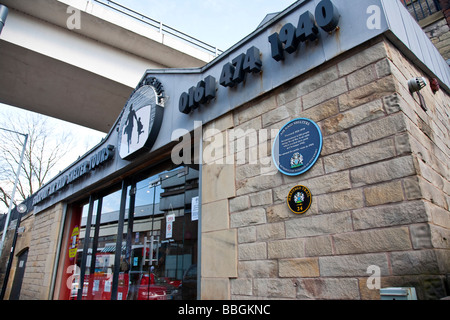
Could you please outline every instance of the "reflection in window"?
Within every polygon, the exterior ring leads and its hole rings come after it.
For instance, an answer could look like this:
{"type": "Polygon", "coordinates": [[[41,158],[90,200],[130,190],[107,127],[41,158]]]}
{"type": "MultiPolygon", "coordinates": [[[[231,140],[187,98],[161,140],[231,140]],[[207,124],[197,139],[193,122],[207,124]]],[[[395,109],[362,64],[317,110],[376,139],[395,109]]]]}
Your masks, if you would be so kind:
{"type": "MultiPolygon", "coordinates": [[[[197,262],[197,221],[192,221],[190,213],[190,205],[192,197],[198,195],[198,170],[182,168],[156,175],[140,181],[136,185],[134,222],[133,222],[132,251],[130,277],[130,292],[127,299],[149,300],[164,299],[183,299],[183,275],[188,268],[197,262]],[[171,227],[172,227],[171,235],[167,234],[167,217],[172,215],[176,218],[171,227]],[[162,291],[166,294],[161,296],[162,291]]],[[[196,278],[195,281],[195,293],[190,295],[196,300],[196,278]]]]}
{"type": "MultiPolygon", "coordinates": [[[[191,217],[191,199],[198,196],[198,171],[191,168],[181,168],[148,177],[128,186],[124,217],[121,247],[116,248],[118,232],[122,191],[120,190],[101,197],[93,203],[91,224],[86,262],[84,270],[83,300],[110,300],[115,293],[113,283],[115,270],[119,270],[117,288],[117,300],[155,300],[178,299],[196,299],[197,293],[197,220],[191,217]],[[120,267],[115,266],[116,253],[120,259],[120,267]]],[[[89,205],[83,207],[79,249],[84,247],[89,205]]],[[[77,252],[77,265],[82,268],[83,249],[77,252]]]]}

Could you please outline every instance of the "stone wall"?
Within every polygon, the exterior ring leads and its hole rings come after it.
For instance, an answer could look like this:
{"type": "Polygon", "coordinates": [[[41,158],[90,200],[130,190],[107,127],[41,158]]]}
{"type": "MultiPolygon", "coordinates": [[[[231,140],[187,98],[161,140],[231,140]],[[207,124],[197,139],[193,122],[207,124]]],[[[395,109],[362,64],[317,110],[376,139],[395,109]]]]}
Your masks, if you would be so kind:
{"type": "MultiPolygon", "coordinates": [[[[445,294],[444,289],[445,285],[447,290],[446,294],[450,295],[449,279],[450,267],[450,215],[449,211],[450,199],[449,169],[450,145],[450,98],[442,90],[434,95],[429,88],[420,91],[424,98],[428,111],[424,111],[420,105],[418,94],[411,95],[408,91],[406,81],[415,76],[426,76],[422,72],[400,54],[392,45],[388,49],[391,61],[390,67],[394,76],[399,83],[397,90],[398,105],[406,117],[408,139],[405,143],[405,147],[410,149],[414,157],[417,174],[409,188],[417,190],[416,198],[421,199],[428,217],[427,223],[417,224],[412,228],[414,249],[419,249],[406,256],[412,263],[408,264],[403,262],[404,273],[417,274],[417,280],[409,279],[411,285],[418,285],[423,298],[438,298],[445,294]],[[422,261],[419,265],[414,261],[422,261]],[[429,268],[423,270],[425,266],[429,268]]],[[[395,279],[391,279],[395,285],[395,279]]]]}
{"type": "Polygon", "coordinates": [[[424,31],[439,51],[446,61],[450,59],[450,28],[445,17],[442,14],[442,18],[428,25],[423,27],[424,31]]]}
{"type": "Polygon", "coordinates": [[[450,26],[450,0],[439,0],[440,5],[443,13],[446,19],[448,25],[450,26]]]}
{"type": "Polygon", "coordinates": [[[422,91],[430,111],[425,113],[407,88],[407,80],[422,73],[384,38],[379,38],[339,57],[230,113],[204,127],[204,163],[202,173],[202,243],[201,283],[203,299],[253,299],[257,298],[282,299],[380,299],[379,290],[367,288],[372,265],[381,273],[381,286],[415,286],[420,299],[440,298],[445,295],[445,275],[450,272],[450,257],[449,170],[449,96],[440,90],[435,96],[428,87],[422,91]],[[274,133],[290,120],[301,117],[310,118],[319,124],[324,137],[323,150],[315,166],[309,172],[297,177],[284,176],[270,165],[271,145],[274,133]],[[309,187],[313,196],[312,206],[306,214],[298,216],[288,210],[286,199],[289,189],[299,184],[309,187]],[[237,129],[250,133],[245,144],[231,143],[237,129]],[[214,146],[225,145],[224,152],[211,152],[214,146]],[[256,130],[257,139],[250,135],[256,130]]]}
{"type": "MultiPolygon", "coordinates": [[[[7,288],[5,292],[5,300],[9,299],[10,294],[13,284],[16,270],[17,266],[17,257],[22,253],[28,248],[30,247],[31,239],[31,231],[33,227],[34,221],[34,217],[33,213],[29,213],[24,216],[21,220],[20,227],[24,230],[18,234],[18,235],[14,252],[14,258],[12,262],[11,267],[7,288]]],[[[12,246],[13,239],[15,231],[17,220],[13,220],[10,224],[6,238],[6,243],[2,255],[0,262],[0,286],[4,286],[3,285],[4,278],[7,266],[7,262],[9,258],[10,250],[9,250],[12,246]]]]}
{"type": "Polygon", "coordinates": [[[47,300],[52,298],[49,297],[51,281],[57,252],[58,235],[60,231],[63,208],[63,204],[58,204],[35,216],[31,234],[30,246],[28,256],[21,292],[21,300],[47,300]]]}

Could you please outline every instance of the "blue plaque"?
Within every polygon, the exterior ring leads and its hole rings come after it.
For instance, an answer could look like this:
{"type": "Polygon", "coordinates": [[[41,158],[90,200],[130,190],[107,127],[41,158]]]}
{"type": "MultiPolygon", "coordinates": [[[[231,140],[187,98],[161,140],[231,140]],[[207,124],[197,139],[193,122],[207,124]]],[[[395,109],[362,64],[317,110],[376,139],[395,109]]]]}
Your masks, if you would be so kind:
{"type": "Polygon", "coordinates": [[[295,176],[306,172],[315,164],[322,150],[323,139],[320,129],[316,123],[309,119],[305,118],[298,118],[289,122],[281,129],[276,138],[273,146],[272,153],[273,160],[278,170],[284,174],[290,176],[295,176]]]}

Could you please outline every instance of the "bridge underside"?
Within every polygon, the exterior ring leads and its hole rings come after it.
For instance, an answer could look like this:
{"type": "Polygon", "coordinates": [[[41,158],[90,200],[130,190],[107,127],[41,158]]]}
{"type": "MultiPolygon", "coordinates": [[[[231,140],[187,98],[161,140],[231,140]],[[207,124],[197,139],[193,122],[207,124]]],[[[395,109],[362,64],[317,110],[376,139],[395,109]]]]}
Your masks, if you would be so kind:
{"type": "Polygon", "coordinates": [[[0,41],[0,102],[70,122],[104,132],[108,132],[114,123],[131,93],[133,88],[68,64],[4,41],[0,41]]]}
{"type": "Polygon", "coordinates": [[[0,102],[63,120],[103,132],[109,132],[135,87],[147,69],[178,67],[200,67],[212,60],[213,56],[177,38],[166,35],[136,20],[106,8],[93,1],[81,0],[0,0],[0,3],[9,7],[9,13],[0,38],[0,102]],[[80,14],[80,28],[71,29],[66,26],[74,7],[80,14]]]}

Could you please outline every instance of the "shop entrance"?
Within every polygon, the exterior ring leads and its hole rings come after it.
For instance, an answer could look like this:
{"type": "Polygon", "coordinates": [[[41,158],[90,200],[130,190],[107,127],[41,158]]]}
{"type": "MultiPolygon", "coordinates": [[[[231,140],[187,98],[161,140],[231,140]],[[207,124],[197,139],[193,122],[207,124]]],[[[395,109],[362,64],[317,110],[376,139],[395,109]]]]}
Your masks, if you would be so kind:
{"type": "Polygon", "coordinates": [[[197,203],[199,188],[198,182],[199,174],[198,168],[181,167],[153,175],[122,182],[121,186],[109,190],[102,194],[90,197],[89,202],[73,206],[72,217],[67,233],[67,248],[65,258],[66,275],[63,279],[62,286],[67,286],[66,290],[61,289],[60,299],[85,300],[162,300],[197,299],[198,208],[197,203]]]}
{"type": "Polygon", "coordinates": [[[16,270],[10,296],[9,300],[19,300],[20,296],[20,293],[22,286],[25,270],[28,254],[28,249],[27,249],[21,253],[18,257],[17,267],[16,270]]]}

